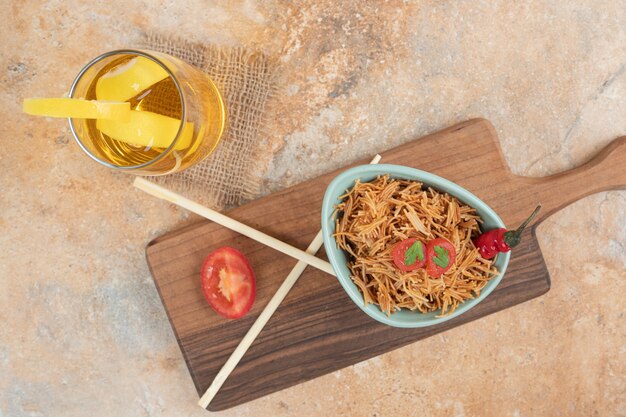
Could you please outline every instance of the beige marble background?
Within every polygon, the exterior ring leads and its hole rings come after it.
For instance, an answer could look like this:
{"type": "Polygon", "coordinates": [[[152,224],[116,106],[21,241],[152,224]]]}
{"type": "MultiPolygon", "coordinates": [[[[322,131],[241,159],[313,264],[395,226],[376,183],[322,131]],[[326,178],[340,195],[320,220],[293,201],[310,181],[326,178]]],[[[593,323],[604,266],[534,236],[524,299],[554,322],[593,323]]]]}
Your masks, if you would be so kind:
{"type": "MultiPolygon", "coordinates": [[[[266,194],[476,115],[491,119],[498,131],[506,159],[515,173],[538,177],[571,168],[626,131],[626,1],[614,1],[342,1],[198,1],[111,2],[3,0],[0,33],[0,337],[0,416],[203,416],[207,413],[196,406],[196,394],[145,263],[143,248],[153,237],[197,219],[185,212],[133,190],[129,176],[111,172],[90,161],[72,141],[65,121],[29,117],[20,113],[22,97],[62,95],[84,63],[104,51],[133,44],[143,31],[154,31],[217,44],[254,46],[281,60],[283,93],[271,120],[272,132],[262,140],[266,150],[258,168],[266,194]]],[[[626,192],[594,195],[555,214],[540,227],[538,235],[554,284],[545,296],[418,343],[216,415],[225,416],[351,415],[372,416],[446,415],[453,416],[626,415],[626,322],[624,318],[626,283],[626,192]]]]}

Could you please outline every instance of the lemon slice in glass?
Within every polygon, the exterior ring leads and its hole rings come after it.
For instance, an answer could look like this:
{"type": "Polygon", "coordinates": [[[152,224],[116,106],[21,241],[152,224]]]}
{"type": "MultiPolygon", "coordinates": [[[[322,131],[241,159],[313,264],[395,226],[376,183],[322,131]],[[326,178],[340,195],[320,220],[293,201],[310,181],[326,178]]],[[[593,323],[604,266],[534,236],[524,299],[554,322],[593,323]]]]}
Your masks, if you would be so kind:
{"type": "Polygon", "coordinates": [[[131,111],[129,102],[112,102],[88,100],[68,98],[26,98],[23,103],[23,111],[28,114],[41,116],[66,118],[100,119],[128,121],[131,111]]]}
{"type": "MultiPolygon", "coordinates": [[[[116,140],[137,146],[142,146],[146,148],[168,148],[175,138],[178,132],[180,126],[181,120],[145,111],[131,111],[128,121],[98,119],[96,123],[96,128],[108,136],[116,140]]],[[[178,150],[186,149],[190,146],[193,135],[193,123],[186,123],[181,135],[174,148],[178,150]]]]}
{"type": "Polygon", "coordinates": [[[98,79],[96,86],[96,99],[101,100],[126,101],[130,99],[160,81],[168,77],[168,73],[160,65],[153,61],[142,56],[138,56],[119,66],[114,68],[98,79]]]}

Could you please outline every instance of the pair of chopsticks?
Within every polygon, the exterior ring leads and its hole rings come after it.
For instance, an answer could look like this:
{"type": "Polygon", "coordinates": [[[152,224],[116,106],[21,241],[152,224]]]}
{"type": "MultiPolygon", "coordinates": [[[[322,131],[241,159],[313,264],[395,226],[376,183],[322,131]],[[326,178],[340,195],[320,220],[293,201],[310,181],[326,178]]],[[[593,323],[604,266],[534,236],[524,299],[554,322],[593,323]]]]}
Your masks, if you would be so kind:
{"type": "MultiPolygon", "coordinates": [[[[241,234],[273,248],[297,259],[298,261],[236,348],[222,367],[207,390],[197,403],[206,409],[212,400],[271,317],[305,269],[308,264],[334,276],[334,271],[329,263],[314,256],[323,243],[323,239],[321,229],[317,234],[307,249],[303,251],[216,211],[212,210],[138,176],[134,182],[134,186],[158,198],[168,201],[204,217],[241,234]]],[[[376,155],[369,164],[377,164],[381,159],[380,155],[376,155]]]]}

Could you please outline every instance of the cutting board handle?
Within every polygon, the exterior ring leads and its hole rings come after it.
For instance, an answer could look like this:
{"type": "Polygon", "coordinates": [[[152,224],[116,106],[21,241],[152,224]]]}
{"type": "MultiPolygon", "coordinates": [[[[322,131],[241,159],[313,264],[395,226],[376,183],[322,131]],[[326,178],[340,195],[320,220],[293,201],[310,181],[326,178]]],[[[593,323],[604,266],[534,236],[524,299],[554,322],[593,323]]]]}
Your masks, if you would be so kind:
{"type": "MultiPolygon", "coordinates": [[[[591,194],[611,190],[626,189],[626,135],[613,141],[587,162],[573,169],[546,177],[539,178],[519,177],[515,178],[519,185],[517,192],[523,194],[514,199],[526,207],[518,213],[531,213],[537,203],[541,203],[543,207],[535,224],[537,224],[555,212],[568,205],[591,194]]],[[[520,214],[520,219],[509,219],[512,227],[523,220],[523,214],[520,214]]]]}

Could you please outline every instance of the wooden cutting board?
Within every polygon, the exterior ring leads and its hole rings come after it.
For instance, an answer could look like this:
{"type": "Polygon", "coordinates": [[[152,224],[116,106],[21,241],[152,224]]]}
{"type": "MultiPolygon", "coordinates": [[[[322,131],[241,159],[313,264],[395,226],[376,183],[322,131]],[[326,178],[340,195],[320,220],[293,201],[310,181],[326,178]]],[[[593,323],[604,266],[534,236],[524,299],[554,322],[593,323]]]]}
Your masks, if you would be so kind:
{"type": "MultiPolygon", "coordinates": [[[[209,410],[222,410],[362,361],[541,295],[549,290],[551,280],[532,228],[526,232],[521,245],[515,249],[505,277],[493,293],[468,313],[437,326],[418,329],[398,329],[383,325],[371,319],[350,301],[335,278],[309,266],[209,406],[209,410]]],[[[207,389],[214,377],[296,262],[291,258],[209,221],[195,224],[155,239],[147,247],[147,259],[160,295],[196,388],[200,395],[207,389]],[[200,289],[199,274],[203,259],[211,251],[223,245],[234,246],[248,256],[257,278],[257,299],[251,312],[241,320],[226,320],[214,313],[204,300],[200,289]]],[[[508,226],[517,226],[540,201],[543,206],[539,221],[562,207],[587,195],[604,190],[626,187],[626,137],[616,140],[588,163],[574,170],[544,178],[525,178],[513,175],[506,167],[493,126],[486,119],[471,120],[382,153],[382,162],[410,166],[435,173],[459,184],[473,192],[498,212],[508,226]]],[[[342,169],[292,187],[232,210],[228,214],[234,218],[299,248],[305,249],[320,228],[320,210],[324,192],[328,184],[342,169]]],[[[323,248],[317,256],[326,258],[323,248]]]]}

